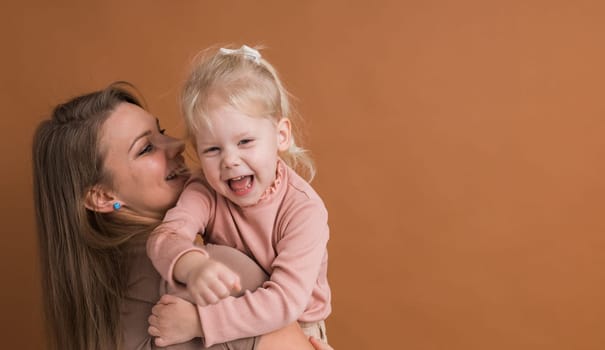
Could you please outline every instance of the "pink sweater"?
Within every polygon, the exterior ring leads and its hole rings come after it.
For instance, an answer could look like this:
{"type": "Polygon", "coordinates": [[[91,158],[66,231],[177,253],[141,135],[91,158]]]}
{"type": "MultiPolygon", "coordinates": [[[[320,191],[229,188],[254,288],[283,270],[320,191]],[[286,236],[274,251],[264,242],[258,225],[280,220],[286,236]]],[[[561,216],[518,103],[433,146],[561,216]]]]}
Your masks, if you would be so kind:
{"type": "Polygon", "coordinates": [[[275,183],[274,192],[254,206],[242,208],[219,196],[199,177],[192,177],[188,182],[176,206],[167,212],[163,222],[151,235],[147,244],[147,252],[157,270],[168,281],[174,281],[172,270],[177,259],[186,252],[194,250],[207,254],[193,243],[196,235],[201,231],[205,242],[234,247],[251,256],[270,275],[270,279],[261,288],[237,298],[229,297],[216,304],[198,308],[206,346],[235,339],[263,334],[276,330],[295,321],[312,322],[323,320],[330,314],[330,290],[327,280],[327,244],[329,237],[326,209],[321,199],[308,183],[280,161],[280,175],[275,183]]]}

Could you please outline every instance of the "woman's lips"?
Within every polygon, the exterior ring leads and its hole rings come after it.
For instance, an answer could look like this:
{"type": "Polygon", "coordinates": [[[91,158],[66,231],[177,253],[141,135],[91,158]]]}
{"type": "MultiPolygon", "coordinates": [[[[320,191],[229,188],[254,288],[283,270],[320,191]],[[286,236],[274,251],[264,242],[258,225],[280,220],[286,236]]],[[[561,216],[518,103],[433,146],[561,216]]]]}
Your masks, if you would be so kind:
{"type": "Polygon", "coordinates": [[[168,176],[166,176],[165,180],[168,181],[172,180],[180,176],[187,175],[189,174],[189,169],[185,166],[184,165],[175,169],[168,174],[168,176]]]}

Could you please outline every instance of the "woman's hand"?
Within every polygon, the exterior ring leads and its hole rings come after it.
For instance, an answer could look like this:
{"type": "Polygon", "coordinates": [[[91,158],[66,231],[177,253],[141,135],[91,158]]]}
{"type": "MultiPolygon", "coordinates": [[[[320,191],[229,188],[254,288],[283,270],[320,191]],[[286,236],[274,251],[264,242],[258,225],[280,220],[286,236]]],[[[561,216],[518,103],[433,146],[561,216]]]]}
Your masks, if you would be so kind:
{"type": "Polygon", "coordinates": [[[309,340],[313,346],[316,350],[335,350],[329,345],[321,341],[316,338],[312,337],[310,337],[309,340]]]}
{"type": "Polygon", "coordinates": [[[149,316],[148,321],[150,325],[147,332],[152,336],[156,337],[155,344],[160,347],[163,347],[188,341],[194,338],[203,336],[199,317],[196,306],[178,297],[167,294],[162,296],[158,302],[152,309],[152,315],[149,316]]]}

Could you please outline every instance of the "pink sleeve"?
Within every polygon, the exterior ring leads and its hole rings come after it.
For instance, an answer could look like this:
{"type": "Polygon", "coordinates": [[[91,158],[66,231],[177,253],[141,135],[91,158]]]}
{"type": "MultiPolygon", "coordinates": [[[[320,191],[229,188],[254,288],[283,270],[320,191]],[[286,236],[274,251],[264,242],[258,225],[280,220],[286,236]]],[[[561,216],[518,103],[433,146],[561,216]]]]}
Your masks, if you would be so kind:
{"type": "Polygon", "coordinates": [[[155,268],[165,280],[174,286],[173,270],[176,262],[182,255],[190,251],[198,251],[204,255],[208,255],[205,251],[194,244],[195,239],[197,234],[205,229],[213,207],[212,195],[201,179],[193,178],[188,182],[175,207],[167,212],[162,222],[150,235],[147,242],[147,253],[155,268]]]}
{"type": "Polygon", "coordinates": [[[198,309],[207,346],[239,338],[264,334],[288,325],[300,317],[309,303],[313,289],[316,283],[322,262],[325,257],[329,231],[327,223],[327,213],[322,202],[309,200],[293,208],[278,221],[278,230],[283,233],[276,247],[277,255],[272,265],[270,280],[264,283],[263,287],[238,298],[229,297],[216,304],[198,309]]]}

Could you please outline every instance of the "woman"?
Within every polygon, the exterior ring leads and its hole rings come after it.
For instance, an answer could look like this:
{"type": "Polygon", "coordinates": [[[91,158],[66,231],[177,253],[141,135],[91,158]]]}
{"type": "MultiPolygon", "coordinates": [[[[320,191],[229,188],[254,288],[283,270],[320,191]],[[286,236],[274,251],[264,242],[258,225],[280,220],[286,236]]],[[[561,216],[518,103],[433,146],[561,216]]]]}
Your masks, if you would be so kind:
{"type": "MultiPolygon", "coordinates": [[[[157,119],[144,110],[138,99],[126,89],[131,85],[122,83],[112,85],[103,90],[80,96],[56,107],[51,118],[40,124],[34,137],[33,157],[34,194],[40,249],[45,311],[51,349],[154,349],[152,338],[148,336],[146,319],[160,296],[160,279],[145,254],[146,237],[160,221],[166,210],[174,205],[186,180],[187,169],[182,155],[183,143],[164,134],[157,119]]],[[[293,324],[270,334],[219,345],[216,349],[257,349],[262,350],[282,348],[286,341],[290,349],[313,349],[297,325],[293,324]]],[[[216,247],[211,254],[242,274],[242,284],[250,288],[263,277],[251,260],[228,248],[216,247]]],[[[199,349],[203,342],[199,338],[174,348],[199,349]]],[[[317,349],[324,345],[314,344],[317,349]]]]}

